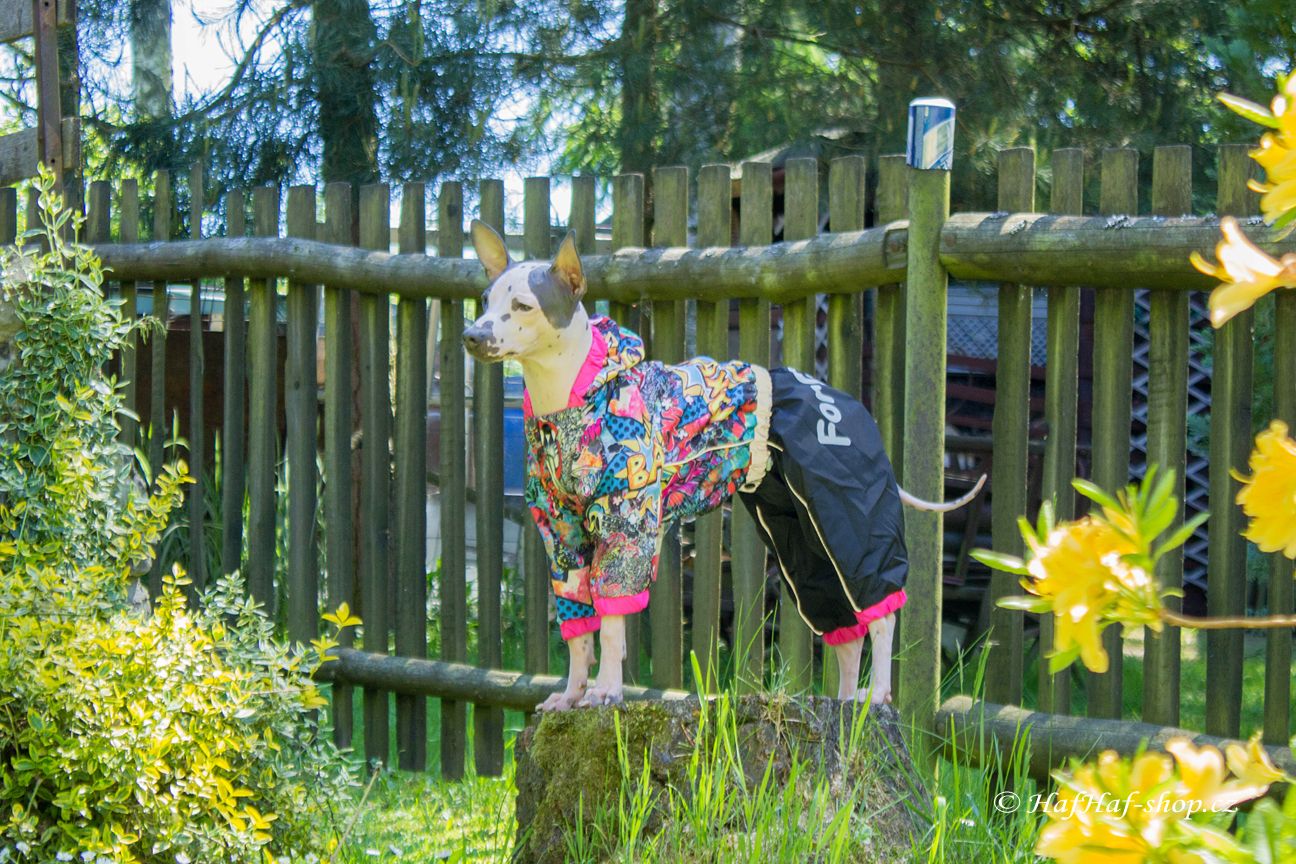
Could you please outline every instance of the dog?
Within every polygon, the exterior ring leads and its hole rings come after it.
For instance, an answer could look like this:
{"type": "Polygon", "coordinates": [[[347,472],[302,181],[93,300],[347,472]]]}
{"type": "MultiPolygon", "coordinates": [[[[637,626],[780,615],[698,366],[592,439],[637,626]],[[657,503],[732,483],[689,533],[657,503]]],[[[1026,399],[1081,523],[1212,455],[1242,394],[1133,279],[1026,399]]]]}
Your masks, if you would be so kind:
{"type": "Polygon", "coordinates": [[[881,704],[891,699],[891,659],[896,611],[904,604],[907,569],[901,504],[934,511],[949,511],[970,502],[986,480],[952,503],[926,503],[898,487],[875,423],[860,402],[799,371],[701,357],[673,367],[645,359],[641,339],[605,317],[590,317],[581,303],[587,285],[572,233],[567,234],[552,262],[512,262],[500,235],[476,219],[471,226],[472,243],[489,279],[476,321],[462,333],[466,350],[480,362],[518,361],[524,373],[527,452],[526,502],[547,548],[560,630],[571,656],[566,687],[536,707],[542,712],[621,702],[626,616],[646,608],[662,537],[668,524],[714,509],[737,493],[778,565],[799,614],[836,651],[840,673],[838,698],[881,704]],[[871,687],[858,687],[864,636],[873,639],[871,687]],[[602,658],[594,684],[589,684],[597,630],[602,658]]]}

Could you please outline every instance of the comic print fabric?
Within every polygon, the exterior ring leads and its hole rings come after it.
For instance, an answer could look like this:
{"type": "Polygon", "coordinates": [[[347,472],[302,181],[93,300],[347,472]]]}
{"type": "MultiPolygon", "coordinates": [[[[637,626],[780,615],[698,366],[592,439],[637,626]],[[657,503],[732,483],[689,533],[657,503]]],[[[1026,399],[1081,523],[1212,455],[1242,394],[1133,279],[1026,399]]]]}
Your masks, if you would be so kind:
{"type": "Polygon", "coordinates": [[[720,362],[704,357],[674,366],[645,360],[642,339],[602,316],[592,319],[593,344],[566,409],[536,417],[525,401],[527,450],[526,500],[548,550],[560,628],[566,640],[598,628],[599,616],[636,613],[647,605],[647,591],[656,574],[660,538],[664,525],[715,509],[743,483],[761,480],[750,471],[754,454],[763,473],[764,442],[768,428],[769,377],[765,369],[741,362],[720,362]]]}

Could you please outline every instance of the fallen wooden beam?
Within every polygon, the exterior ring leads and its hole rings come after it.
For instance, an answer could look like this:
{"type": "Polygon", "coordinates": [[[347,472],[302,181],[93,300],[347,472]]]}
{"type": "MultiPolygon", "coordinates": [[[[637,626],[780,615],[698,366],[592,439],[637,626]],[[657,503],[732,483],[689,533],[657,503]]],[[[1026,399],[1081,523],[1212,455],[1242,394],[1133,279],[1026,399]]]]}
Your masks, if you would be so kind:
{"type": "MultiPolygon", "coordinates": [[[[331,652],[339,659],[324,664],[316,674],[317,680],[362,686],[409,695],[430,696],[525,711],[530,711],[552,693],[561,691],[567,680],[556,676],[526,674],[481,668],[459,663],[396,657],[338,647],[331,652]]],[[[697,697],[684,691],[627,686],[624,691],[626,700],[656,700],[677,701],[697,697]]]]}
{"type": "MultiPolygon", "coordinates": [[[[1005,760],[1020,741],[1029,739],[1028,774],[1039,781],[1047,779],[1051,771],[1064,766],[1069,759],[1089,760],[1106,750],[1114,750],[1124,756],[1131,756],[1141,749],[1164,751],[1166,743],[1177,737],[1188,737],[1196,746],[1211,745],[1221,749],[1231,743],[1244,744],[1240,741],[1219,738],[1178,728],[1131,721],[1055,715],[975,700],[968,696],[956,696],[944,701],[937,713],[936,734],[943,737],[944,755],[952,760],[977,765],[994,764],[992,754],[997,751],[1005,760]]],[[[1265,747],[1276,766],[1290,773],[1296,772],[1296,760],[1286,747],[1265,747]]]]}

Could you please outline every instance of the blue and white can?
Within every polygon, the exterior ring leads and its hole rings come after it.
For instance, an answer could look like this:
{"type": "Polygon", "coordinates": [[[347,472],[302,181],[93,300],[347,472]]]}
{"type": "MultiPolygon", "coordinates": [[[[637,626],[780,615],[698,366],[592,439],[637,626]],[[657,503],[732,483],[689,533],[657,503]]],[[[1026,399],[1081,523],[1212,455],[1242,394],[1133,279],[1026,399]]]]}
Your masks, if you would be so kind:
{"type": "Polygon", "coordinates": [[[948,99],[935,97],[913,99],[909,105],[907,149],[907,163],[910,167],[926,170],[951,170],[956,110],[954,104],[948,99]]]}

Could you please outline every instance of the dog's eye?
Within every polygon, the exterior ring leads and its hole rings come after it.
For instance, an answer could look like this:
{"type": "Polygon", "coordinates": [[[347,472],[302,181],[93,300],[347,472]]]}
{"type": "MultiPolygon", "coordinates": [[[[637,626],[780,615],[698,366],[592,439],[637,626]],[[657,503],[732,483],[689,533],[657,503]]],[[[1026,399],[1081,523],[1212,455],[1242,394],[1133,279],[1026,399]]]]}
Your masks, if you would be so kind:
{"type": "Polygon", "coordinates": [[[489,291],[482,293],[479,301],[482,309],[488,308],[489,304],[489,291]]]}
{"type": "Polygon", "coordinates": [[[534,307],[519,300],[515,299],[512,302],[511,307],[514,311],[523,312],[530,312],[534,307]]]}

